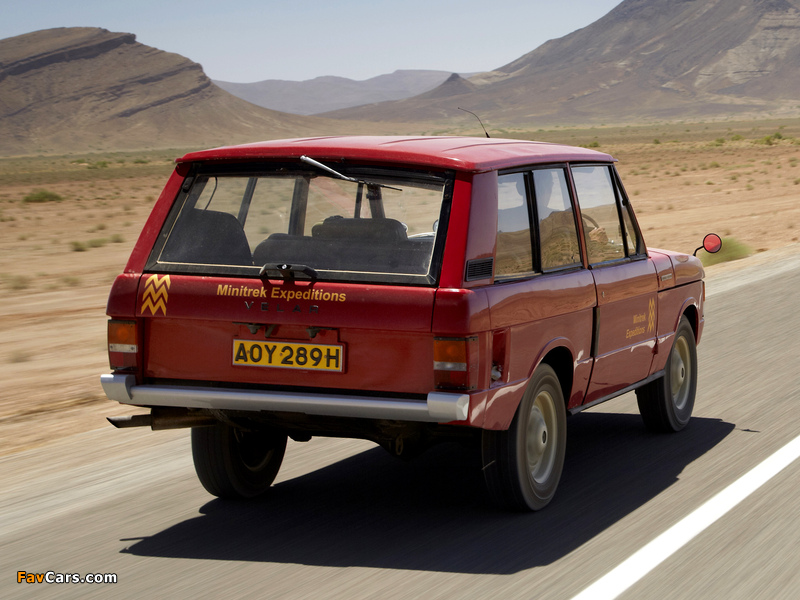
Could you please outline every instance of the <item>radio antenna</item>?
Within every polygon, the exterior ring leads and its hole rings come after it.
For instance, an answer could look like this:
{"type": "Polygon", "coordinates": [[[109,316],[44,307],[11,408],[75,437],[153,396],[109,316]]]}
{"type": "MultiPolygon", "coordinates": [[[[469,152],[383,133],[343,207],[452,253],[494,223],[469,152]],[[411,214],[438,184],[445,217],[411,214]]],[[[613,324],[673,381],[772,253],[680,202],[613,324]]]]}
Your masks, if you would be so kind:
{"type": "Polygon", "coordinates": [[[457,109],[468,113],[474,116],[479,122],[487,138],[491,138],[487,131],[478,115],[471,111],[464,109],[460,107],[457,107],[457,109]]]}

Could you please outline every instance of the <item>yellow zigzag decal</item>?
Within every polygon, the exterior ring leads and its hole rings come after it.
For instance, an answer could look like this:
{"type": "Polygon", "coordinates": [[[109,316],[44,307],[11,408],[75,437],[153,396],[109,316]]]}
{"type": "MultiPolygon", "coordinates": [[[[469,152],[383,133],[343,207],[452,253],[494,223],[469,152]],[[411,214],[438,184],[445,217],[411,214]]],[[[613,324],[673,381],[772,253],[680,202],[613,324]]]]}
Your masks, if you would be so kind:
{"type": "Polygon", "coordinates": [[[653,331],[655,327],[655,320],[656,316],[655,311],[655,300],[650,298],[648,309],[648,323],[647,332],[649,333],[653,331]]]}
{"type": "Polygon", "coordinates": [[[142,304],[140,314],[144,314],[146,309],[149,309],[152,315],[155,315],[160,309],[166,317],[167,312],[168,292],[170,285],[170,278],[168,274],[160,278],[154,274],[147,279],[142,299],[142,304]]]}

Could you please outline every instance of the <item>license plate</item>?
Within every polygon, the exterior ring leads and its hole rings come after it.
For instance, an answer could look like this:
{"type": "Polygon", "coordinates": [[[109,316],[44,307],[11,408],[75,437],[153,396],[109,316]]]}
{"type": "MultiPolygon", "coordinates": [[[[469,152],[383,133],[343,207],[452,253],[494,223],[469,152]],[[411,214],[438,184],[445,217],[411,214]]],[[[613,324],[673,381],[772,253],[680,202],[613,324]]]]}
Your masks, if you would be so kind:
{"type": "Polygon", "coordinates": [[[344,356],[344,349],[342,345],[329,345],[288,342],[268,342],[245,340],[233,340],[233,365],[239,365],[342,372],[343,368],[344,356]]]}

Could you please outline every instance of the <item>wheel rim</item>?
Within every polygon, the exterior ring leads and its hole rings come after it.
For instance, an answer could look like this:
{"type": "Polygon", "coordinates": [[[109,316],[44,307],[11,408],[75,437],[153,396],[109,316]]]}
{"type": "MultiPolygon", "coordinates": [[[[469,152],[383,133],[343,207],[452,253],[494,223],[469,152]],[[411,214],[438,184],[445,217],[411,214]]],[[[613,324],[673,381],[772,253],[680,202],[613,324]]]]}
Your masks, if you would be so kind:
{"type": "Polygon", "coordinates": [[[238,430],[235,431],[236,450],[242,465],[248,470],[255,473],[260,471],[267,467],[271,458],[273,447],[271,443],[263,436],[248,433],[238,430]]]}
{"type": "Polygon", "coordinates": [[[671,354],[670,380],[673,405],[680,410],[686,406],[689,396],[689,391],[693,375],[691,371],[691,357],[689,343],[685,337],[682,336],[677,338],[671,354]]]}
{"type": "Polygon", "coordinates": [[[557,444],[557,431],[555,401],[552,395],[546,391],[540,391],[533,402],[527,425],[526,440],[526,448],[528,471],[535,482],[541,484],[547,482],[550,477],[554,467],[557,444]]]}

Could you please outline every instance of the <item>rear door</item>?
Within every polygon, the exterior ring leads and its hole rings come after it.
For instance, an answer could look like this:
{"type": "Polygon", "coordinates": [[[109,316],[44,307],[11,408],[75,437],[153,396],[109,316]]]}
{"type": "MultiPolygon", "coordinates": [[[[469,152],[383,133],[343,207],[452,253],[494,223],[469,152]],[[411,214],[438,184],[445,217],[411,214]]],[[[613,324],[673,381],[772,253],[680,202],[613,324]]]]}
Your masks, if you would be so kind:
{"type": "Polygon", "coordinates": [[[145,318],[145,377],[165,383],[243,384],[414,393],[426,393],[433,388],[433,347],[431,325],[434,292],[433,288],[402,287],[390,288],[326,282],[266,280],[167,274],[150,274],[141,279],[138,314],[145,318]]]}
{"type": "Polygon", "coordinates": [[[425,394],[433,388],[433,347],[431,324],[434,297],[446,227],[437,225],[446,214],[452,183],[445,175],[373,168],[348,171],[357,181],[341,181],[299,164],[195,166],[163,227],[139,287],[137,314],[146,320],[144,338],[144,378],[178,385],[273,386],[281,388],[315,388],[425,394]]]}

